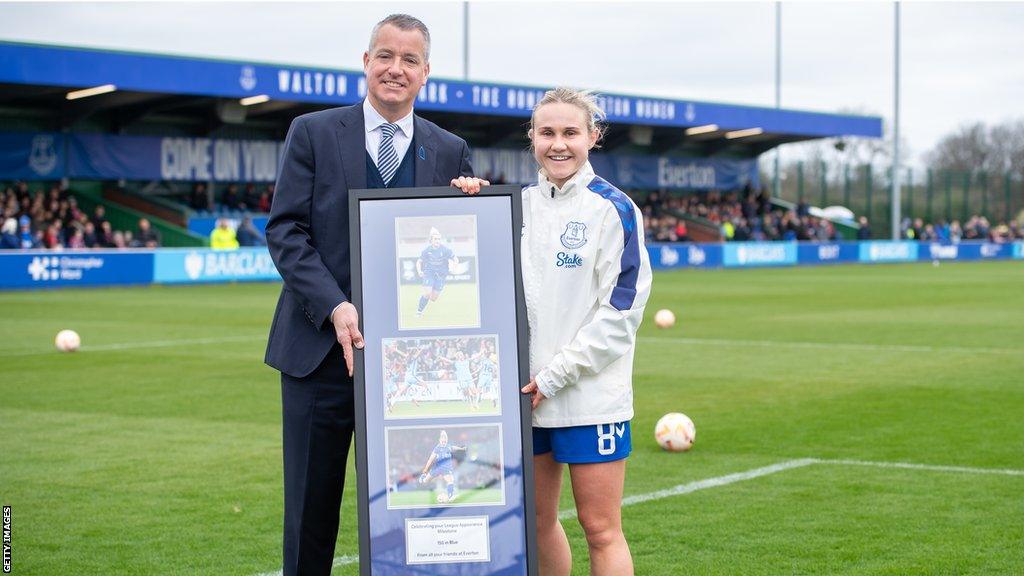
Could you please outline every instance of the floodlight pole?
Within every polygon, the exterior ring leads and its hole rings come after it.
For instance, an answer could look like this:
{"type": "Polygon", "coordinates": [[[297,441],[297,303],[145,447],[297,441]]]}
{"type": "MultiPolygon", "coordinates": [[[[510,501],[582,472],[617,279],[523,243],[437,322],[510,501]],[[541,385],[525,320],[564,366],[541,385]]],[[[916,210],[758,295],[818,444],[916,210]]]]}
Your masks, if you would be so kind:
{"type": "Polygon", "coordinates": [[[467,81],[469,80],[469,1],[465,0],[463,3],[463,79],[467,81]]]}
{"type": "Polygon", "coordinates": [[[895,1],[894,6],[894,106],[893,137],[893,156],[891,180],[891,231],[893,240],[900,240],[901,209],[900,162],[900,20],[900,1],[895,1]]]}
{"type": "MultiPolygon", "coordinates": [[[[781,0],[775,3],[776,10],[775,59],[775,106],[777,110],[781,107],[781,9],[782,11],[781,0]]],[[[773,197],[777,198],[781,198],[780,179],[780,152],[777,144],[774,153],[773,197]]]]}

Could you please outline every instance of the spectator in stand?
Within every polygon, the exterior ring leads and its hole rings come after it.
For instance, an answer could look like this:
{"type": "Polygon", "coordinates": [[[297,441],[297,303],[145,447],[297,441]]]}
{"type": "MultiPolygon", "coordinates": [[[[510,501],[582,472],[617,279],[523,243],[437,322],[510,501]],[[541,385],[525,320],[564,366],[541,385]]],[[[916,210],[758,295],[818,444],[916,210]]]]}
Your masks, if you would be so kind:
{"type": "Polygon", "coordinates": [[[256,210],[259,204],[260,194],[257,192],[255,183],[248,183],[240,204],[240,209],[245,210],[252,211],[256,210]]]}
{"type": "Polygon", "coordinates": [[[138,230],[131,244],[132,247],[156,248],[160,246],[160,237],[158,232],[152,228],[151,223],[145,218],[141,218],[138,223],[138,230]]]}
{"type": "Polygon", "coordinates": [[[31,226],[31,217],[24,215],[19,218],[19,233],[20,245],[22,249],[42,248],[41,237],[33,233],[31,226]]]}
{"type": "Polygon", "coordinates": [[[97,230],[101,230],[104,228],[103,224],[105,223],[109,224],[107,221],[105,214],[105,206],[101,204],[97,204],[94,210],[91,220],[94,226],[97,230]]]}
{"type": "Polygon", "coordinates": [[[189,205],[193,210],[202,211],[209,210],[211,209],[210,202],[205,184],[201,183],[196,183],[193,187],[189,197],[189,205]]]}
{"type": "Polygon", "coordinates": [[[129,241],[126,237],[125,233],[119,230],[114,232],[111,236],[111,241],[110,248],[123,249],[129,247],[129,241]]]}
{"type": "Polygon", "coordinates": [[[959,220],[954,220],[948,225],[943,224],[942,228],[945,232],[943,240],[957,244],[964,238],[964,231],[959,224],[959,220]]]}
{"type": "Polygon", "coordinates": [[[269,213],[271,206],[271,195],[269,191],[270,187],[268,189],[261,193],[258,202],[257,207],[260,212],[269,213]]]}
{"type": "Polygon", "coordinates": [[[675,232],[678,241],[685,242],[689,242],[688,229],[685,220],[679,219],[676,225],[675,232]]]}
{"type": "Polygon", "coordinates": [[[266,241],[263,235],[257,230],[249,216],[245,216],[238,228],[236,233],[236,237],[239,245],[244,247],[261,246],[266,246],[266,241]]]}
{"type": "Polygon", "coordinates": [[[47,228],[43,238],[43,244],[46,249],[56,249],[65,247],[61,230],[61,225],[59,220],[54,220],[47,228]]]}
{"type": "Polygon", "coordinates": [[[231,228],[229,220],[225,218],[218,219],[216,228],[211,233],[210,239],[211,241],[211,248],[217,250],[233,250],[239,248],[239,244],[235,230],[231,228]]]}
{"type": "Polygon", "coordinates": [[[104,220],[99,228],[98,241],[99,246],[103,248],[113,248],[117,247],[114,240],[114,233],[111,225],[108,221],[104,220]]]}
{"type": "Polygon", "coordinates": [[[857,233],[857,240],[870,240],[872,236],[870,227],[869,222],[866,216],[860,216],[858,220],[859,226],[857,233]]]}
{"type": "Polygon", "coordinates": [[[71,249],[82,249],[86,248],[84,241],[84,238],[82,230],[75,228],[67,242],[67,247],[71,249]]]}
{"type": "Polygon", "coordinates": [[[87,248],[95,248],[98,244],[98,240],[95,227],[91,221],[87,221],[83,226],[83,242],[87,248]]]}
{"type": "Polygon", "coordinates": [[[733,241],[750,241],[752,232],[746,219],[741,217],[736,222],[734,226],[734,230],[733,241]]]}
{"type": "Polygon", "coordinates": [[[222,195],[221,202],[221,211],[231,211],[238,210],[240,202],[236,184],[229,184],[222,195]]]}
{"type": "Polygon", "coordinates": [[[17,249],[21,248],[20,241],[17,234],[18,226],[17,221],[12,217],[7,217],[0,230],[0,249],[17,249]]]}

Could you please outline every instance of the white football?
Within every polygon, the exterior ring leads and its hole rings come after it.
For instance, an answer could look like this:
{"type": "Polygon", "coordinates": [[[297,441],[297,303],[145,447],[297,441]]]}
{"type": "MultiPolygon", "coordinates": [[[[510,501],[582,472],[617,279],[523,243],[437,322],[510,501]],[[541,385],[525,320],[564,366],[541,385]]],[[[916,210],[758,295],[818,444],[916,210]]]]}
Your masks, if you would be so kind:
{"type": "Polygon", "coordinates": [[[439,492],[436,497],[436,502],[439,504],[444,504],[448,502],[448,498],[446,494],[447,493],[439,492]]]}
{"type": "Polygon", "coordinates": [[[689,417],[681,413],[667,413],[657,423],[655,429],[655,439],[662,448],[667,451],[680,452],[690,450],[695,440],[695,425],[689,417]]]}
{"type": "Polygon", "coordinates": [[[81,341],[80,336],[75,331],[66,329],[59,331],[55,338],[55,345],[58,350],[64,352],[74,352],[80,347],[81,341]]]}
{"type": "Polygon", "coordinates": [[[657,311],[654,317],[654,320],[657,327],[662,329],[666,329],[674,326],[676,319],[674,313],[670,310],[666,309],[662,309],[657,311]]]}

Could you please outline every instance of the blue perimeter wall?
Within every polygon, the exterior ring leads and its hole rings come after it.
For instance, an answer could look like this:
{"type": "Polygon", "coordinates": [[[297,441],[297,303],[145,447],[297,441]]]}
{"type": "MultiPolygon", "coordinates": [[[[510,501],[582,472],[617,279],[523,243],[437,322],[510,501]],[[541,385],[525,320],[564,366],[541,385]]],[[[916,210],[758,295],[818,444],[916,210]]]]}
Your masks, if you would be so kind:
{"type": "MultiPolygon", "coordinates": [[[[31,289],[88,286],[219,283],[241,281],[275,281],[281,279],[266,248],[244,248],[239,250],[179,249],[103,251],[9,251],[0,253],[0,289],[31,289]]],[[[1004,259],[1024,259],[1024,242],[1001,244],[982,242],[966,242],[951,244],[882,241],[813,243],[782,242],[762,243],[690,244],[651,243],[647,246],[654,269],[786,266],[851,263],[890,263],[924,261],[971,261],[1004,259]]]]}

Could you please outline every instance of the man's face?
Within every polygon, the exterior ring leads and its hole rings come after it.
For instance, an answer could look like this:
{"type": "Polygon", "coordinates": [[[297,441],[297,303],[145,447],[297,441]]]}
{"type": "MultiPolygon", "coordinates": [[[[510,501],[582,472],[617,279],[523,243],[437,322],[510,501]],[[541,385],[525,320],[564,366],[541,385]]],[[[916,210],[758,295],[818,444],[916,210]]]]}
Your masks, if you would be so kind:
{"type": "Polygon", "coordinates": [[[396,120],[408,114],[421,87],[426,83],[430,68],[425,56],[425,41],[423,35],[417,30],[401,30],[391,25],[384,25],[378,32],[375,43],[370,52],[364,53],[364,68],[370,101],[379,112],[390,120],[396,120]]]}

